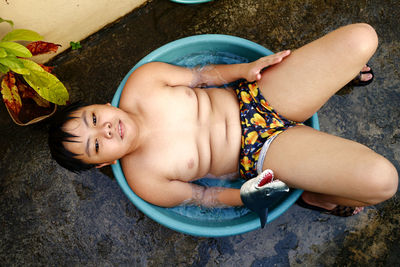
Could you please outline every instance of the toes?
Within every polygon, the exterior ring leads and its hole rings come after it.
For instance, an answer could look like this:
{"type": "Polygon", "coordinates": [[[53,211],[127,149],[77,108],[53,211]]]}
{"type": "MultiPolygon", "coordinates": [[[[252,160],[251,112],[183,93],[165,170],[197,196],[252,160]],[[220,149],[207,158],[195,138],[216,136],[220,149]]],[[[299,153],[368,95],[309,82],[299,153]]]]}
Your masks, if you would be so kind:
{"type": "Polygon", "coordinates": [[[367,85],[372,82],[372,81],[374,77],[372,70],[368,65],[364,65],[364,66],[358,74],[349,84],[353,86],[363,86],[367,85]]]}
{"type": "Polygon", "coordinates": [[[369,66],[365,65],[362,69],[361,71],[363,72],[367,72],[371,70],[371,68],[369,66]]]}
{"type": "Polygon", "coordinates": [[[354,210],[353,215],[355,215],[363,211],[364,209],[364,207],[356,207],[354,210]]]}
{"type": "Polygon", "coordinates": [[[367,81],[373,78],[373,75],[371,73],[367,73],[365,74],[361,74],[361,76],[360,80],[363,81],[367,81]]]}

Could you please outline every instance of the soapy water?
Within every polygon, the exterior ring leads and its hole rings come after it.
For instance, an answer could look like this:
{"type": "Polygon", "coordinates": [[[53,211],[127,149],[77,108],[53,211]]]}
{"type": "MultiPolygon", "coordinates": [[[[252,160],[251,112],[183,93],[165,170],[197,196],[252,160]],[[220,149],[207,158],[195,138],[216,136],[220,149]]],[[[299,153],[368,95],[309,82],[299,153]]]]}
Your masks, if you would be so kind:
{"type": "MultiPolygon", "coordinates": [[[[208,50],[209,51],[196,52],[177,59],[170,63],[177,65],[190,68],[201,68],[205,66],[211,65],[222,64],[231,64],[246,63],[250,61],[247,58],[241,57],[231,53],[225,52],[214,51],[208,50]]],[[[228,87],[232,85],[232,83],[224,84],[218,87],[228,87]]],[[[211,86],[214,87],[216,86],[211,86]]]]}
{"type": "MultiPolygon", "coordinates": [[[[229,220],[241,217],[249,213],[250,212],[247,208],[243,207],[236,207],[210,208],[198,206],[188,205],[182,205],[168,209],[180,215],[190,218],[203,221],[220,221],[229,220]]],[[[206,177],[193,182],[197,184],[208,187],[215,186],[221,187],[238,188],[242,185],[244,181],[240,178],[234,181],[230,180],[225,180],[222,178],[210,178],[206,177]]]]}
{"type": "MultiPolygon", "coordinates": [[[[168,209],[180,215],[190,218],[203,221],[222,221],[229,220],[241,217],[249,213],[251,211],[244,207],[207,208],[189,205],[182,205],[168,209]]],[[[248,59],[226,52],[208,51],[204,51],[187,55],[177,59],[170,63],[177,65],[192,68],[197,67],[201,67],[212,64],[235,64],[248,62],[248,59]]],[[[194,182],[196,184],[208,187],[213,186],[235,188],[240,188],[244,181],[243,179],[239,178],[238,174],[233,174],[218,178],[209,176],[205,177],[194,182]]]]}
{"type": "Polygon", "coordinates": [[[204,66],[212,64],[235,64],[249,62],[248,58],[241,57],[231,53],[225,52],[214,51],[208,50],[209,51],[196,52],[177,59],[170,63],[177,65],[192,68],[198,66],[204,66]]]}

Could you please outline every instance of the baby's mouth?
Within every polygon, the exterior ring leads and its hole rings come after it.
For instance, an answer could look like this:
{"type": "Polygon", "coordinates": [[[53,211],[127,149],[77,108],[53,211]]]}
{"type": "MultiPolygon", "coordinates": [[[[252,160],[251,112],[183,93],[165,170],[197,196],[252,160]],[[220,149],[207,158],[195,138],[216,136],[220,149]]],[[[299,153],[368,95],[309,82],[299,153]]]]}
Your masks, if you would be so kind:
{"type": "Polygon", "coordinates": [[[123,125],[121,121],[119,121],[118,126],[118,131],[121,139],[123,139],[124,135],[123,129],[123,125]]]}

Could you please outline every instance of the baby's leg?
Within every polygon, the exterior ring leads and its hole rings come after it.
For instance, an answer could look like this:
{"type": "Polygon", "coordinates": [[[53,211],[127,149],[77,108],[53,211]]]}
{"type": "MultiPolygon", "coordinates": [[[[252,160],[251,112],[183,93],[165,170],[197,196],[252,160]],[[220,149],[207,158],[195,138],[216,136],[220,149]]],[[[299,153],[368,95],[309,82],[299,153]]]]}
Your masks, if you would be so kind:
{"type": "Polygon", "coordinates": [[[372,205],[383,201],[393,196],[397,192],[398,175],[394,166],[386,159],[361,144],[321,132],[306,126],[297,126],[287,130],[279,135],[272,143],[268,151],[262,169],[272,169],[276,177],[292,187],[302,189],[313,192],[320,193],[319,199],[327,204],[324,208],[329,208],[329,204],[337,204],[351,206],[357,206],[372,205]]]}
{"type": "Polygon", "coordinates": [[[296,121],[303,121],[310,117],[334,94],[355,77],[374,53],[377,46],[377,37],[373,28],[366,24],[353,24],[338,29],[292,52],[290,56],[286,58],[280,63],[269,68],[263,73],[262,78],[259,83],[262,94],[272,106],[281,114],[287,118],[296,121]]]}

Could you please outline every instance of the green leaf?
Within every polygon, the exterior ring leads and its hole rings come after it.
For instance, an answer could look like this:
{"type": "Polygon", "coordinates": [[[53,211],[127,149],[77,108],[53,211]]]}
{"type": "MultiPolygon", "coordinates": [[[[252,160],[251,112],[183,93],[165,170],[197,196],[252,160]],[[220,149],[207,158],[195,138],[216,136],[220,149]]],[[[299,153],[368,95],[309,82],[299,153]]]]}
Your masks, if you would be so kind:
{"type": "Polygon", "coordinates": [[[63,84],[53,75],[47,72],[39,65],[32,61],[28,60],[21,60],[26,68],[29,69],[30,73],[29,75],[23,75],[25,80],[40,96],[50,102],[61,105],[65,105],[67,100],[69,99],[69,95],[67,90],[63,84]]]}
{"type": "Polygon", "coordinates": [[[30,75],[23,75],[25,80],[39,95],[50,102],[61,105],[65,105],[67,100],[69,99],[69,95],[67,90],[63,84],[53,75],[47,72],[43,72],[31,71],[30,75]]]}
{"type": "Polygon", "coordinates": [[[13,42],[3,41],[5,42],[0,42],[0,48],[3,48],[14,55],[20,57],[32,57],[32,55],[30,51],[24,46],[20,44],[13,42]]]}
{"type": "Polygon", "coordinates": [[[42,39],[43,39],[43,37],[37,33],[33,31],[24,29],[17,29],[8,33],[3,37],[2,41],[38,41],[42,39]]]}
{"type": "Polygon", "coordinates": [[[9,70],[10,69],[6,66],[2,64],[0,64],[0,73],[4,73],[4,74],[8,72],[9,70]]]}
{"type": "Polygon", "coordinates": [[[76,50],[82,48],[82,46],[79,41],[77,42],[75,42],[71,41],[70,44],[72,50],[76,50]]]}
{"type": "Polygon", "coordinates": [[[13,21],[9,20],[7,20],[0,18],[0,23],[5,22],[9,23],[13,28],[14,24],[13,21]]]}
{"type": "Polygon", "coordinates": [[[24,66],[25,65],[21,62],[22,61],[14,56],[7,55],[9,56],[2,58],[0,58],[0,64],[2,64],[6,66],[10,69],[15,72],[15,73],[28,75],[31,72],[24,66]]]}
{"type": "Polygon", "coordinates": [[[0,63],[7,66],[7,67],[12,68],[24,68],[24,64],[17,58],[14,56],[7,55],[9,56],[1,58],[0,59],[0,63]]]}
{"type": "Polygon", "coordinates": [[[24,59],[19,59],[21,63],[22,63],[25,68],[33,71],[42,72],[46,72],[41,66],[33,61],[24,59]]]}
{"type": "Polygon", "coordinates": [[[1,48],[0,49],[0,58],[6,57],[7,55],[7,53],[5,49],[1,48]]]}

